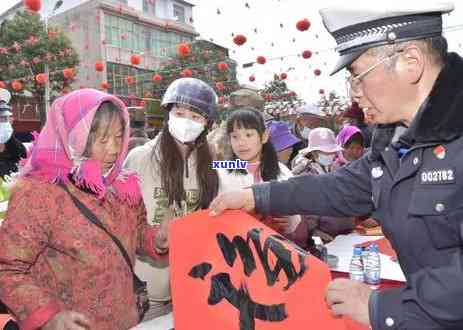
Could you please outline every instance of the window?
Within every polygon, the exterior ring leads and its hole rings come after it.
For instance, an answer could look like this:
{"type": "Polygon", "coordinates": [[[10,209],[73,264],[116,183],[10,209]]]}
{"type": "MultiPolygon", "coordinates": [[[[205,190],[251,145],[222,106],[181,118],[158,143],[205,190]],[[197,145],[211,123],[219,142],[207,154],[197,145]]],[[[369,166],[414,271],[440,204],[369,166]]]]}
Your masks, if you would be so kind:
{"type": "Polygon", "coordinates": [[[182,6],[177,4],[173,4],[173,13],[174,19],[176,18],[178,22],[183,23],[185,23],[185,8],[182,6]]]}
{"type": "Polygon", "coordinates": [[[150,15],[155,15],[155,0],[143,0],[143,12],[150,15]]]}

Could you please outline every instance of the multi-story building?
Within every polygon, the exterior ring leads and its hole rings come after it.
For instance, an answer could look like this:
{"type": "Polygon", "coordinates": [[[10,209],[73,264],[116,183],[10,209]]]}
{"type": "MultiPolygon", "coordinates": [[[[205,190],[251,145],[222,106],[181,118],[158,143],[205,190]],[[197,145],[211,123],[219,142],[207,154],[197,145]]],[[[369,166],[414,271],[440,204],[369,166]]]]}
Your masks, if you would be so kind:
{"type": "Polygon", "coordinates": [[[108,83],[110,92],[121,95],[136,95],[141,96],[152,88],[150,83],[152,74],[166,58],[173,55],[177,44],[184,42],[191,42],[197,35],[192,23],[192,9],[193,5],[181,0],[93,0],[89,1],[77,0],[65,0],[62,6],[50,19],[51,25],[60,25],[71,40],[80,57],[81,62],[76,81],[76,86],[99,87],[104,82],[108,83]],[[130,61],[130,57],[135,54],[140,55],[142,60],[140,64],[135,66],[130,61]],[[95,66],[96,62],[101,62],[105,65],[102,72],[95,72],[95,66]],[[128,85],[125,79],[129,76],[135,77],[135,83],[128,85]]]}

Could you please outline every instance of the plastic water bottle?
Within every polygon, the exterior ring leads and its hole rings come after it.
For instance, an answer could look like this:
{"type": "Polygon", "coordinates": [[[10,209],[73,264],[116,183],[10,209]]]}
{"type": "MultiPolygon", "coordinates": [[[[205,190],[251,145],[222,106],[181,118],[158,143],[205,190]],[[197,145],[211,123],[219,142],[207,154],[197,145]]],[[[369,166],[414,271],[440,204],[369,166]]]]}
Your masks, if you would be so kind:
{"type": "Polygon", "coordinates": [[[375,243],[370,245],[368,254],[364,262],[364,266],[365,282],[375,288],[379,287],[381,279],[380,278],[381,266],[379,250],[379,246],[375,243]]]}
{"type": "Polygon", "coordinates": [[[364,282],[364,269],[362,261],[362,248],[360,247],[354,247],[353,254],[351,260],[349,269],[350,279],[362,282],[364,282]]]}

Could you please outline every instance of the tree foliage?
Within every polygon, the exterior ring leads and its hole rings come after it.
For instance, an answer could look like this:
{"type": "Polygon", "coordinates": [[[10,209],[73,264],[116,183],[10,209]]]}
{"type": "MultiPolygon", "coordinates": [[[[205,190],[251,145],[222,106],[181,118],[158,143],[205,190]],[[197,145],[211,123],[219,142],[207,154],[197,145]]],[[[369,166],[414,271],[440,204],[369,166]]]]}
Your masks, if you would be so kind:
{"type": "Polygon", "coordinates": [[[37,97],[42,98],[44,94],[45,90],[44,84],[36,81],[36,75],[45,72],[45,63],[49,63],[50,81],[51,91],[58,94],[72,82],[63,76],[62,70],[66,68],[75,68],[79,63],[78,55],[72,47],[71,41],[61,31],[54,27],[50,27],[47,32],[45,25],[39,15],[25,11],[23,12],[18,12],[13,19],[5,21],[0,28],[0,80],[11,84],[12,81],[17,80],[22,82],[25,90],[27,90],[37,97]]]}

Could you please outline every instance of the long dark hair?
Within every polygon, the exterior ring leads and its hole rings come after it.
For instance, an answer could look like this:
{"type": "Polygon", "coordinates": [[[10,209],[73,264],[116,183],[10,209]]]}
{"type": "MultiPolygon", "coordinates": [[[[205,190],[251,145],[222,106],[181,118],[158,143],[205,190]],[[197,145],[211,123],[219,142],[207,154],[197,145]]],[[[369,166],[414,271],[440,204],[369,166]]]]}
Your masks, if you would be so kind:
{"type": "MultiPolygon", "coordinates": [[[[170,133],[168,127],[168,117],[167,115],[162,129],[159,143],[160,153],[156,152],[157,147],[153,148],[152,157],[160,165],[160,173],[155,173],[155,175],[160,175],[163,189],[165,190],[168,197],[169,205],[171,205],[175,202],[181,206],[181,201],[186,199],[183,179],[185,169],[188,164],[184,161],[181,153],[174,138],[170,133]]],[[[217,194],[219,182],[217,172],[211,168],[212,161],[212,157],[207,140],[207,135],[208,129],[205,129],[194,143],[188,144],[189,148],[187,158],[196,148],[197,156],[196,174],[199,187],[199,196],[198,209],[206,209],[217,194]]],[[[169,106],[168,110],[172,109],[169,106]]]]}
{"type": "MultiPolygon", "coordinates": [[[[235,128],[254,129],[258,131],[261,141],[266,130],[265,123],[263,117],[259,111],[251,107],[243,107],[231,113],[226,123],[227,134],[229,138],[235,128]]],[[[280,170],[277,154],[269,138],[263,145],[260,162],[261,160],[260,173],[263,180],[264,181],[276,180],[281,171],[280,170]]],[[[229,160],[234,160],[238,158],[232,150],[229,160]]],[[[247,174],[246,170],[230,170],[242,174],[247,174]]]]}

